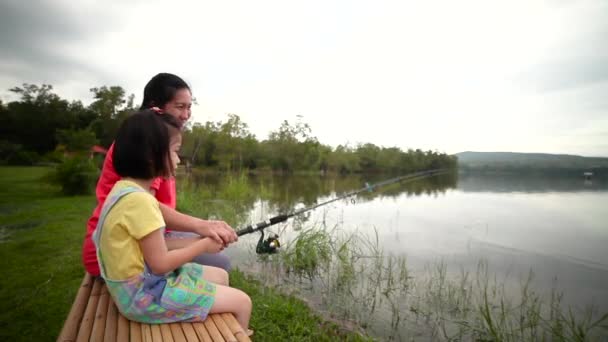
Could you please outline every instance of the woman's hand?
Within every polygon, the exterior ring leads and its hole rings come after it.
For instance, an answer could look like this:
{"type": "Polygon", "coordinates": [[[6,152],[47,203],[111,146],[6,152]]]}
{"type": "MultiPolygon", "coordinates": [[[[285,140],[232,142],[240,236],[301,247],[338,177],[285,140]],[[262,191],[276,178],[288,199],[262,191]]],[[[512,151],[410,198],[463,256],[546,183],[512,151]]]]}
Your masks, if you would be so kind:
{"type": "Polygon", "coordinates": [[[233,228],[229,226],[226,222],[222,221],[212,220],[200,220],[199,224],[198,233],[201,236],[210,238],[226,247],[230,244],[238,240],[238,237],[236,233],[233,228]]]}

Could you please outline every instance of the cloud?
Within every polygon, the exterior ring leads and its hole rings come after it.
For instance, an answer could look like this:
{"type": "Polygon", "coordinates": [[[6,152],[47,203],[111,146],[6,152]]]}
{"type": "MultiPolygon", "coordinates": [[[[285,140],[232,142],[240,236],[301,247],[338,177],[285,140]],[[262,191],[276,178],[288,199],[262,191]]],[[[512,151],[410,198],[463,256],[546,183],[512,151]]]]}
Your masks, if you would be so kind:
{"type": "Polygon", "coordinates": [[[65,82],[70,79],[105,79],[103,69],[99,67],[98,61],[85,59],[72,51],[85,48],[87,44],[94,41],[104,28],[112,26],[115,21],[108,11],[98,8],[63,3],[56,1],[24,1],[8,0],[0,3],[0,68],[2,83],[13,82],[21,83],[26,82],[38,83],[42,82],[55,84],[65,82]]]}
{"type": "MultiPolygon", "coordinates": [[[[598,1],[594,3],[586,2],[584,7],[580,2],[562,3],[560,7],[561,13],[557,15],[555,20],[563,27],[567,28],[561,37],[552,37],[557,42],[546,47],[543,60],[527,68],[515,77],[518,83],[535,89],[542,92],[560,91],[580,87],[585,87],[594,84],[608,81],[608,2],[598,1]]],[[[557,35],[561,33],[549,31],[546,35],[557,35]]],[[[537,44],[543,44],[542,40],[537,44]]]]}
{"type": "Polygon", "coordinates": [[[585,148],[606,149],[593,139],[604,137],[606,122],[599,121],[608,107],[605,94],[608,86],[608,1],[510,0],[490,3],[482,0],[412,2],[394,1],[330,3],[317,1],[296,4],[280,1],[145,1],[76,2],[64,0],[0,1],[0,98],[9,101],[6,89],[24,83],[51,83],[62,98],[91,101],[90,87],[118,85],[139,96],[148,78],[161,71],[176,73],[190,83],[199,102],[193,117],[194,121],[225,120],[225,113],[236,113],[250,125],[252,131],[262,138],[282,121],[302,114],[321,142],[336,145],[340,143],[370,142],[382,145],[430,149],[453,152],[466,149],[543,149],[555,153],[572,138],[581,144],[580,153],[585,153],[585,148]],[[546,141],[544,130],[549,129],[555,145],[538,145],[534,141],[546,141]],[[597,124],[601,131],[585,130],[582,123],[597,124]],[[563,133],[572,129],[580,129],[577,138],[563,133]]]}

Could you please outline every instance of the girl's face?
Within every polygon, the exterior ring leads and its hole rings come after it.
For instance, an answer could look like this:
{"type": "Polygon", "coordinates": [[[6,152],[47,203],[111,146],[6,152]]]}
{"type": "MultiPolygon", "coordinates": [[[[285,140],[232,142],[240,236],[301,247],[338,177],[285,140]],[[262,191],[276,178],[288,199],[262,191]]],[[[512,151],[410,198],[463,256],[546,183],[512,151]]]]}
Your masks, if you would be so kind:
{"type": "Polygon", "coordinates": [[[179,151],[181,147],[182,139],[181,134],[177,134],[173,136],[172,136],[170,140],[170,151],[171,161],[173,168],[174,172],[176,170],[179,163],[180,163],[180,159],[178,155],[179,151]]]}
{"type": "Polygon", "coordinates": [[[181,122],[182,126],[187,122],[191,115],[192,97],[189,89],[183,88],[178,90],[172,100],[167,103],[162,109],[166,112],[177,118],[181,122]]]}

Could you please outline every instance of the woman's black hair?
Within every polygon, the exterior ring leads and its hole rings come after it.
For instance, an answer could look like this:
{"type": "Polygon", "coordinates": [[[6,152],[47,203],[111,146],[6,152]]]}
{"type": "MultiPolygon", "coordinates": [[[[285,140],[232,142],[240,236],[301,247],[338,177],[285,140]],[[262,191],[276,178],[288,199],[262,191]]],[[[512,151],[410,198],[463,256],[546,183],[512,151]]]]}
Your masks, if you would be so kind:
{"type": "Polygon", "coordinates": [[[182,89],[186,89],[190,90],[190,88],[186,82],[178,76],[170,73],[158,73],[145,85],[143,99],[140,109],[147,109],[153,107],[157,107],[162,109],[165,105],[173,99],[178,90],[182,89]]]}
{"type": "Polygon", "coordinates": [[[143,110],[132,115],[125,119],[121,125],[114,143],[113,160],[113,165],[117,173],[122,177],[127,177],[139,179],[152,179],[158,177],[167,177],[173,174],[173,166],[171,162],[170,137],[180,133],[180,124],[176,118],[168,114],[159,114],[151,110],[143,110]]]}

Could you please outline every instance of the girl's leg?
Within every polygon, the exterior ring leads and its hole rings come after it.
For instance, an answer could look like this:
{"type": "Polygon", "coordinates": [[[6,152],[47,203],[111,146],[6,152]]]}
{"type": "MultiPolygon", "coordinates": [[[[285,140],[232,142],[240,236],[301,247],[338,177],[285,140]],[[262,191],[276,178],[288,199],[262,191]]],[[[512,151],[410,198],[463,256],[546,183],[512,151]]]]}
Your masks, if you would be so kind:
{"type": "Polygon", "coordinates": [[[243,329],[243,331],[247,334],[252,307],[252,303],[250,298],[247,294],[240,290],[226,286],[217,285],[216,292],[215,301],[209,313],[224,313],[226,312],[234,314],[237,320],[243,329]]]}
{"type": "Polygon", "coordinates": [[[203,279],[219,285],[227,286],[229,283],[229,276],[227,272],[223,269],[211,266],[203,266],[203,279]]]}

